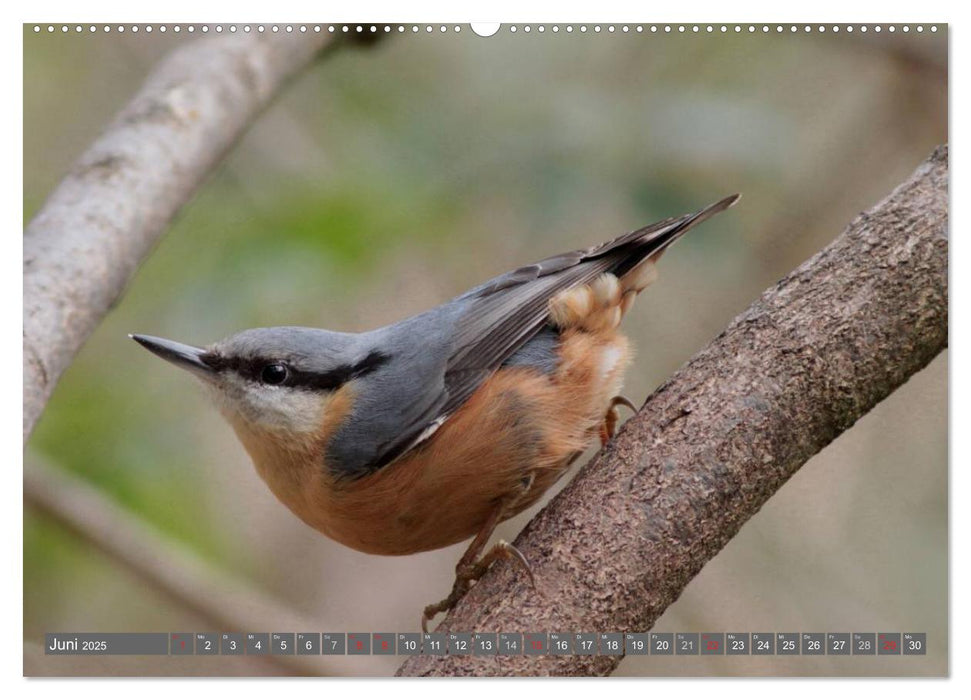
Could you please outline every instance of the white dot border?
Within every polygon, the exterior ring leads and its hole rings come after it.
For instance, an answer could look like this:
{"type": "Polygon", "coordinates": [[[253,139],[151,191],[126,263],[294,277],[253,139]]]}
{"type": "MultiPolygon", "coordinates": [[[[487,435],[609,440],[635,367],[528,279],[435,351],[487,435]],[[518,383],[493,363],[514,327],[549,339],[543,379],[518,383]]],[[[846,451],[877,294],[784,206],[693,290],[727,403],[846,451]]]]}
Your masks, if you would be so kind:
{"type": "MultiPolygon", "coordinates": [[[[632,34],[661,33],[673,35],[710,34],[776,34],[877,33],[937,33],[941,27],[935,24],[812,25],[780,24],[581,24],[510,24],[501,26],[499,31],[509,35],[528,36],[539,34],[550,36],[576,34],[595,34],[604,36],[632,34]]],[[[313,33],[428,34],[463,33],[464,27],[457,24],[296,24],[164,24],[152,25],[128,24],[107,25],[33,24],[33,34],[78,34],[87,35],[101,33],[161,34],[182,32],[207,34],[237,33],[300,34],[313,33]]]]}

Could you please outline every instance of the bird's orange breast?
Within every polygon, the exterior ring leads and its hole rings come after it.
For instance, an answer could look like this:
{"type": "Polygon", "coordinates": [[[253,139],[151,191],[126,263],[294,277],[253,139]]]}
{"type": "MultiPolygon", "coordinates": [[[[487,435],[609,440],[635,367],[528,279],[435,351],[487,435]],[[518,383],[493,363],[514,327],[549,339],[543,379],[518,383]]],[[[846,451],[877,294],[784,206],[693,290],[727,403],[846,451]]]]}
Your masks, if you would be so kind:
{"type": "MultiPolygon", "coordinates": [[[[628,342],[614,330],[593,334],[569,329],[562,334],[557,371],[549,375],[528,367],[501,368],[426,442],[390,465],[357,479],[335,479],[322,462],[323,447],[306,451],[265,447],[273,442],[243,438],[260,474],[279,498],[305,522],[335,540],[360,551],[388,555],[401,555],[445,547],[473,536],[501,502],[506,502],[503,520],[532,505],[563,474],[575,457],[593,442],[610,400],[619,390],[628,355],[628,342]]],[[[353,400],[353,382],[335,395],[326,420],[338,421],[348,413],[353,400]]]]}
{"type": "Polygon", "coordinates": [[[527,366],[501,367],[426,441],[396,461],[360,478],[337,478],[324,462],[328,441],[344,420],[351,420],[356,381],[349,382],[327,398],[319,431],[301,438],[275,435],[230,417],[260,474],[277,497],[305,522],[338,542],[367,553],[401,555],[441,548],[473,536],[501,506],[501,520],[512,516],[536,502],[594,440],[614,397],[619,393],[630,354],[628,342],[617,328],[637,293],[654,279],[653,260],[647,260],[620,279],[606,274],[590,285],[569,288],[550,301],[550,323],[559,330],[556,367],[550,374],[527,366]]]}

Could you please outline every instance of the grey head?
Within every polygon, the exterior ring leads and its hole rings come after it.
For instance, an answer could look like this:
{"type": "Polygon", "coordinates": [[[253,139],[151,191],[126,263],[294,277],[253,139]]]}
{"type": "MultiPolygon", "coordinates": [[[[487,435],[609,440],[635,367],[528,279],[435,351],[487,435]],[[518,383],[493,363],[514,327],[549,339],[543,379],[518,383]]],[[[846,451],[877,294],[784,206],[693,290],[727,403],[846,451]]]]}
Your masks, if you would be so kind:
{"type": "Polygon", "coordinates": [[[133,339],[158,356],[192,373],[207,387],[221,410],[234,424],[241,419],[255,426],[284,433],[312,433],[320,428],[328,397],[345,384],[376,370],[388,362],[387,355],[371,348],[361,335],[298,327],[251,328],[204,348],[146,335],[131,335],[133,339]]]}

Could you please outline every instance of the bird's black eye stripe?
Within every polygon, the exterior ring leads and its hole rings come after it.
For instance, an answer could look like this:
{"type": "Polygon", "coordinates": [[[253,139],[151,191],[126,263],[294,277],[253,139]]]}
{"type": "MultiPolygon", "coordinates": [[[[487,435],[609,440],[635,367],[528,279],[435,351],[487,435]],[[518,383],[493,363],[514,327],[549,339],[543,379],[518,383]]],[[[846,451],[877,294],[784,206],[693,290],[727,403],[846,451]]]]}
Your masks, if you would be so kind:
{"type": "Polygon", "coordinates": [[[385,364],[391,358],[380,351],[372,351],[363,359],[353,364],[345,364],[323,372],[312,372],[291,368],[291,385],[297,387],[320,391],[326,391],[335,390],[351,380],[367,375],[385,364]]]}
{"type": "Polygon", "coordinates": [[[325,371],[311,371],[302,369],[291,363],[275,358],[245,358],[221,356],[211,352],[203,356],[203,361],[217,371],[231,370],[248,379],[272,386],[285,386],[317,391],[331,391],[354,379],[364,376],[378,369],[389,361],[391,357],[379,351],[372,351],[364,359],[352,364],[344,364],[325,371]]]}

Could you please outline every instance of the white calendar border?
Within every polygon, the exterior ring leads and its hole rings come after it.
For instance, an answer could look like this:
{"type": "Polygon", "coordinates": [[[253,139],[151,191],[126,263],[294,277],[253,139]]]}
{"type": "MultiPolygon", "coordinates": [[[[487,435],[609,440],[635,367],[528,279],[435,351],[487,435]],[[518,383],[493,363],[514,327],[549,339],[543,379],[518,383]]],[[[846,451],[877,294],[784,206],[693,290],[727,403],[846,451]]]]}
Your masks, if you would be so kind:
{"type": "MultiPolygon", "coordinates": [[[[150,5],[116,1],[62,2],[35,2],[5,9],[4,64],[4,93],[22,99],[22,39],[20,23],[31,21],[95,21],[158,22],[168,20],[207,22],[232,17],[310,20],[326,13],[328,21],[386,21],[391,18],[453,22],[505,20],[519,22],[629,21],[642,17],[653,22],[769,21],[778,22],[859,22],[863,19],[900,22],[958,21],[957,32],[952,28],[952,74],[961,82],[953,87],[952,124],[968,123],[965,77],[969,73],[967,27],[948,3],[883,2],[863,10],[847,2],[817,1],[803,5],[765,2],[634,3],[603,0],[586,4],[543,3],[531,4],[517,0],[500,0],[475,6],[453,2],[369,2],[367,7],[277,0],[269,6],[247,0],[217,7],[179,0],[150,5]]],[[[174,689],[165,683],[130,680],[85,680],[82,686],[61,681],[22,680],[22,591],[22,537],[22,503],[17,470],[9,467],[1,471],[8,482],[2,492],[9,501],[0,512],[8,536],[2,538],[4,559],[16,572],[3,578],[7,639],[14,640],[3,657],[3,681],[15,697],[31,696],[59,698],[79,692],[127,698],[133,693],[150,700],[177,693],[217,691],[211,680],[182,679],[174,689]]],[[[4,110],[7,163],[4,193],[8,224],[3,244],[9,247],[0,258],[8,269],[0,277],[4,285],[4,342],[0,344],[5,368],[20,367],[17,313],[21,296],[19,277],[21,244],[9,221],[22,206],[22,111],[4,110]]],[[[497,692],[542,692],[530,678],[499,686],[484,682],[462,684],[408,681],[391,688],[383,681],[368,681],[365,686],[337,690],[445,697],[490,698],[497,692]]],[[[799,700],[824,692],[869,693],[857,680],[835,680],[823,688],[813,683],[759,680],[706,681],[705,692],[743,694],[749,697],[775,697],[780,692],[799,700]]],[[[874,680],[883,699],[930,693],[968,697],[968,658],[956,659],[952,650],[950,682],[874,680]]],[[[952,470],[951,500],[966,504],[969,497],[967,469],[971,464],[968,431],[952,431],[952,462],[963,467],[952,470]]],[[[952,347],[965,354],[968,346],[967,317],[968,301],[966,275],[952,275],[952,319],[952,347]]],[[[952,425],[968,425],[966,362],[951,357],[952,425]]],[[[13,451],[21,422],[15,419],[21,410],[15,380],[7,375],[4,396],[4,446],[13,451]]],[[[968,188],[960,170],[962,151],[954,148],[952,210],[954,231],[964,222],[968,188]]],[[[231,679],[234,694],[241,699],[263,697],[269,692],[303,693],[306,689],[271,681],[254,683],[231,679]]],[[[967,546],[962,552],[951,546],[951,590],[968,590],[967,546]]],[[[968,542],[969,507],[953,509],[951,541],[968,542]]],[[[951,629],[968,630],[968,604],[958,596],[952,596],[951,629]]],[[[565,698],[586,696],[593,690],[588,684],[560,682],[553,691],[565,698]]],[[[650,693],[685,693],[684,680],[651,680],[650,693]]],[[[615,693],[642,693],[648,690],[638,679],[611,679],[615,693]]],[[[967,245],[958,235],[952,261],[964,272],[968,269],[967,245]]]]}

